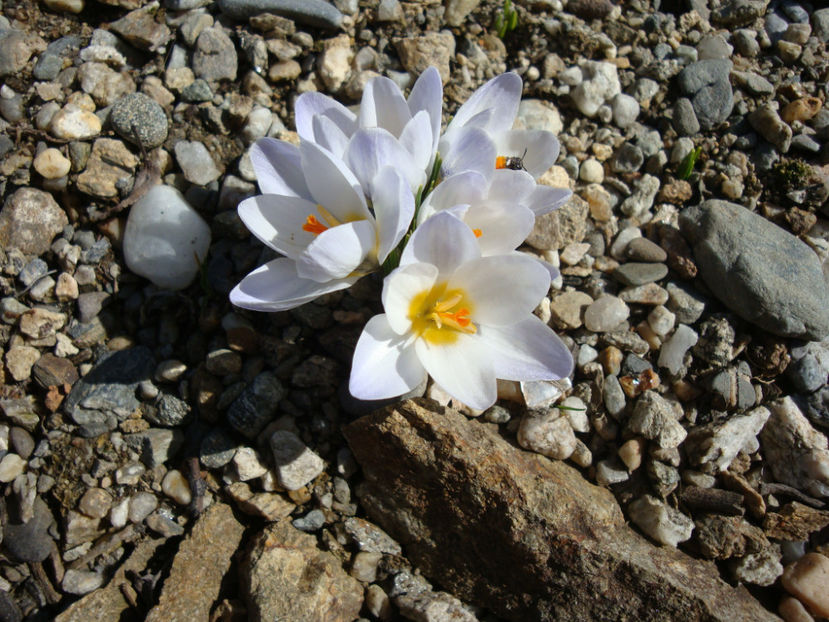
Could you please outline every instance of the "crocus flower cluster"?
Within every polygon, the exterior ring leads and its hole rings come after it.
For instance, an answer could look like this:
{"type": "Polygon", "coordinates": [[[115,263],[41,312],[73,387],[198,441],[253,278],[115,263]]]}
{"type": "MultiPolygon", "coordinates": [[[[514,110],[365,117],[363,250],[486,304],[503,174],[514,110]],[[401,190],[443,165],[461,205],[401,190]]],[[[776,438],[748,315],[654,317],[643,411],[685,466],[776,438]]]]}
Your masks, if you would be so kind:
{"type": "Polygon", "coordinates": [[[299,146],[268,137],[252,146],[251,158],[262,193],[239,204],[239,216],[257,238],[281,255],[250,273],[231,291],[230,300],[238,306],[263,312],[292,309],[322,295],[348,287],[371,272],[386,272],[381,295],[385,313],[369,320],[355,348],[349,389],[359,399],[381,399],[406,394],[430,376],[448,393],[472,408],[485,409],[496,400],[496,380],[554,380],[568,376],[572,368],[572,356],[554,332],[532,313],[549,288],[554,268],[516,250],[532,230],[536,217],[564,204],[571,192],[538,184],[535,180],[552,166],[560,151],[556,137],[547,131],[512,130],[523,87],[517,74],[505,73],[489,81],[469,97],[441,135],[442,85],[437,70],[431,67],[420,76],[406,99],[394,82],[381,76],[367,83],[357,114],[324,94],[306,93],[297,98],[295,114],[299,146]]]}

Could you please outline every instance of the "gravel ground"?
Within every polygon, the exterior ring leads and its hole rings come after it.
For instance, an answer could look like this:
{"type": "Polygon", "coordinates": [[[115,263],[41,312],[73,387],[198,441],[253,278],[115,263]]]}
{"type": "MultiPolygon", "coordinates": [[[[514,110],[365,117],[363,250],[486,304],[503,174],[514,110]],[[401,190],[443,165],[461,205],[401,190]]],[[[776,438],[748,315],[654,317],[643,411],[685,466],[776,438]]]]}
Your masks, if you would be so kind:
{"type": "Polygon", "coordinates": [[[335,0],[49,0],[2,2],[0,36],[0,622],[23,620],[483,620],[806,620],[829,618],[829,288],[829,9],[795,0],[517,0],[515,27],[497,35],[506,7],[490,0],[335,0]],[[525,80],[517,126],[554,132],[562,143],[559,160],[538,182],[575,192],[563,209],[540,218],[522,250],[559,266],[561,274],[535,313],[559,332],[577,362],[569,381],[499,384],[499,403],[484,412],[472,411],[429,384],[412,401],[373,405],[349,397],[346,386],[353,346],[366,321],[379,311],[380,280],[372,277],[286,313],[263,314],[234,309],[226,296],[241,277],[274,256],[244,228],[234,208],[257,189],[248,149],[264,135],[297,142],[292,113],[297,94],[316,90],[355,105],[368,79],[384,74],[405,90],[431,64],[442,74],[447,119],[486,79],[514,70],[525,80]],[[168,256],[145,243],[146,226],[185,236],[193,252],[168,256]]]}

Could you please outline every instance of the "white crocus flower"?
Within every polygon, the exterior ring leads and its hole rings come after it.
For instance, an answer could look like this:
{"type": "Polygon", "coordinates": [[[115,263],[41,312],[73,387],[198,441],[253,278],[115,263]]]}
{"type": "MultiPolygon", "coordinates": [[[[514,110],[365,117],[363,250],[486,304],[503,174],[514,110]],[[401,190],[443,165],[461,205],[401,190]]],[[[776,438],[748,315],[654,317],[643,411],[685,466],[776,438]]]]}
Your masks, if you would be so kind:
{"type": "Polygon", "coordinates": [[[266,245],[285,256],[268,262],[245,277],[231,292],[230,299],[237,306],[260,311],[279,311],[299,306],[323,294],[346,288],[363,276],[377,269],[405,235],[414,214],[414,201],[409,182],[398,171],[406,166],[396,166],[393,157],[386,161],[386,166],[367,166],[360,172],[365,178],[365,184],[338,158],[314,143],[302,142],[298,147],[283,141],[263,139],[253,147],[251,157],[263,194],[244,200],[238,207],[240,217],[251,232],[266,245]],[[371,210],[364,194],[370,186],[371,210]]]}
{"type": "Polygon", "coordinates": [[[572,369],[572,358],[566,347],[550,328],[531,312],[549,289],[550,275],[537,261],[519,254],[482,257],[477,239],[470,228],[450,213],[437,213],[417,228],[402,256],[400,266],[385,279],[382,296],[385,313],[374,317],[367,324],[356,346],[349,386],[352,394],[359,399],[382,399],[406,393],[421,383],[428,374],[453,397],[474,408],[485,409],[496,400],[496,379],[517,380],[552,380],[568,376],[572,369]]]}
{"type": "Polygon", "coordinates": [[[351,137],[360,129],[377,129],[382,130],[397,141],[410,155],[414,164],[426,174],[430,171],[437,149],[440,132],[442,109],[442,84],[437,68],[431,67],[422,73],[414,85],[408,99],[404,97],[396,83],[385,77],[374,78],[365,85],[358,115],[332,98],[316,92],[303,93],[297,100],[295,110],[297,132],[302,140],[316,143],[332,152],[336,157],[344,157],[351,137]]]}
{"type": "Polygon", "coordinates": [[[483,256],[508,254],[521,245],[532,231],[536,217],[529,204],[537,184],[527,172],[504,169],[493,172],[489,179],[479,172],[468,171],[454,175],[444,180],[427,196],[418,213],[418,225],[437,213],[448,211],[463,221],[472,231],[477,238],[483,256]]]}
{"type": "Polygon", "coordinates": [[[559,143],[554,134],[544,130],[512,130],[518,111],[522,92],[522,80],[517,74],[510,72],[495,77],[475,91],[459,109],[447,128],[439,144],[439,150],[445,162],[451,162],[451,166],[445,167],[445,176],[464,170],[480,170],[478,160],[482,154],[462,149],[458,155],[459,143],[471,143],[470,133],[477,136],[474,142],[483,143],[478,132],[483,132],[492,142],[493,155],[488,164],[490,169],[512,169],[527,170],[536,180],[555,163],[559,153],[559,143]],[[470,157],[473,161],[468,165],[462,155],[470,157]]]}

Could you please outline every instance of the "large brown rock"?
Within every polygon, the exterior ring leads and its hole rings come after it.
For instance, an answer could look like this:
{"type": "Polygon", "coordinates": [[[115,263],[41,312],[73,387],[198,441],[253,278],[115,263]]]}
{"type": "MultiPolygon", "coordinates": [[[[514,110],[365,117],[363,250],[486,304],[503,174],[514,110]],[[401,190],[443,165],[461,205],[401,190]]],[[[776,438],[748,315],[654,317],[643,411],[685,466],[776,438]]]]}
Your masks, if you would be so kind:
{"type": "Polygon", "coordinates": [[[290,520],[286,519],[270,525],[254,537],[241,568],[241,588],[248,605],[248,619],[252,622],[279,620],[312,620],[322,622],[350,622],[358,617],[363,601],[363,589],[360,583],[345,572],[341,563],[333,554],[317,548],[316,538],[293,527],[290,520]]]}
{"type": "Polygon", "coordinates": [[[240,543],[245,527],[237,521],[230,506],[217,502],[210,506],[198,520],[189,535],[181,544],[174,558],[169,577],[165,580],[158,603],[148,614],[145,622],[190,622],[209,619],[211,610],[219,596],[223,580],[230,567],[232,557],[240,543]]]}
{"type": "Polygon", "coordinates": [[[742,588],[734,589],[720,579],[715,565],[691,558],[673,548],[657,548],[626,525],[621,511],[610,491],[590,484],[572,467],[515,448],[499,435],[496,427],[469,420],[454,411],[427,401],[408,401],[393,405],[350,424],[343,430],[366,479],[361,499],[370,516],[402,544],[406,553],[428,577],[467,602],[483,606],[510,620],[695,620],[777,620],[742,588]]]}

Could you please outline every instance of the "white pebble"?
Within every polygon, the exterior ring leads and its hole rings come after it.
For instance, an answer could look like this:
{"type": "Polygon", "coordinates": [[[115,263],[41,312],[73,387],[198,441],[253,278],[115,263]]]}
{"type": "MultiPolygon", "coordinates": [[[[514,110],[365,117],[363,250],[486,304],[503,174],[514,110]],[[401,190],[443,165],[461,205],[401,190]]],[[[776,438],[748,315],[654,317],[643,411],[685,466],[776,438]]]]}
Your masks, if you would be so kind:
{"type": "Polygon", "coordinates": [[[617,327],[629,317],[630,311],[626,303],[617,297],[609,295],[602,295],[586,308],[584,315],[584,323],[588,330],[595,332],[605,332],[610,331],[617,327]]]}
{"type": "Polygon", "coordinates": [[[658,366],[663,367],[673,374],[677,374],[682,367],[685,353],[698,342],[698,334],[692,329],[684,324],[680,324],[674,333],[662,346],[658,360],[658,366]]]}
{"type": "Polygon", "coordinates": [[[173,289],[183,289],[191,283],[199,271],[199,262],[205,260],[211,239],[210,228],[201,216],[193,209],[176,189],[169,186],[160,185],[154,187],[131,208],[124,233],[123,246],[125,260],[130,270],[150,280],[159,287],[173,289]]]}
{"type": "Polygon", "coordinates": [[[192,498],[189,482],[180,471],[174,469],[167,472],[162,481],[162,491],[169,497],[181,505],[185,505],[189,504],[192,498]]]}
{"type": "Polygon", "coordinates": [[[324,470],[324,462],[319,456],[306,446],[296,434],[286,430],[278,430],[271,435],[270,442],[271,449],[274,456],[276,474],[278,483],[287,490],[296,490],[303,487],[317,477],[324,470]]]}
{"type": "Polygon", "coordinates": [[[654,540],[660,543],[676,547],[678,543],[686,541],[691,537],[694,527],[693,521],[687,516],[649,495],[644,495],[630,504],[628,508],[628,513],[632,521],[645,533],[654,540]]]}
{"type": "Polygon", "coordinates": [[[522,418],[517,437],[519,445],[524,448],[557,460],[567,459],[576,449],[576,438],[569,422],[566,417],[558,417],[555,410],[551,410],[542,414],[526,413],[522,418]]]}

